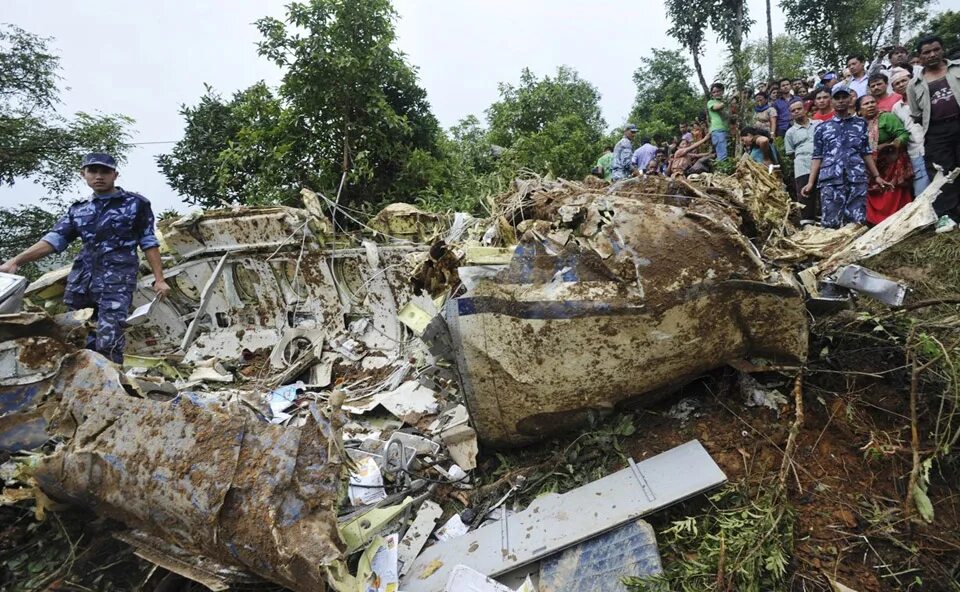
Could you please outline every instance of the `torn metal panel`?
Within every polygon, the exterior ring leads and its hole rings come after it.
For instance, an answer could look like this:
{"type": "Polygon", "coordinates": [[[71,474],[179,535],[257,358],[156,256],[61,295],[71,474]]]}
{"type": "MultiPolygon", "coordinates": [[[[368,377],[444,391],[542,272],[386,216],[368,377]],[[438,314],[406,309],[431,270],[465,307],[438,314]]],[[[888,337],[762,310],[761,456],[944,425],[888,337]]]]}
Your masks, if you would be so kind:
{"type": "Polygon", "coordinates": [[[161,227],[165,245],[183,259],[209,254],[248,250],[262,250],[279,248],[294,240],[298,245],[305,234],[313,245],[315,241],[308,224],[308,218],[305,211],[287,207],[265,207],[255,209],[241,208],[226,210],[210,210],[189,215],[161,227]]]}
{"type": "Polygon", "coordinates": [[[901,242],[918,230],[931,226],[939,219],[932,205],[945,184],[953,182],[960,176],[960,167],[946,175],[940,172],[923,192],[912,202],[867,231],[829,258],[806,271],[817,274],[829,273],[841,266],[872,257],[901,242]]]}
{"type": "Polygon", "coordinates": [[[722,484],[727,478],[698,441],[692,441],[639,463],[631,462],[629,467],[564,494],[548,494],[538,498],[524,511],[506,515],[497,522],[428,548],[420,555],[402,581],[402,589],[411,592],[441,592],[455,564],[466,563],[485,575],[494,577],[543,558],[630,521],[722,484]]]}
{"type": "Polygon", "coordinates": [[[180,350],[185,351],[192,342],[197,330],[199,322],[205,317],[207,308],[210,302],[212,292],[214,288],[219,280],[228,257],[228,254],[224,254],[220,259],[207,280],[200,294],[200,300],[196,310],[194,312],[194,317],[187,329],[185,333],[180,346],[180,350]]]}
{"type": "Polygon", "coordinates": [[[907,286],[894,281],[869,269],[856,265],[847,265],[837,270],[835,284],[845,288],[852,289],[881,301],[889,306],[901,306],[907,293],[907,286]]]}
{"type": "Polygon", "coordinates": [[[28,285],[28,281],[25,277],[17,275],[4,273],[0,273],[0,314],[10,314],[19,312],[21,308],[23,297],[28,285]]]}
{"type": "Polygon", "coordinates": [[[456,565],[450,573],[449,577],[443,590],[445,592],[515,592],[514,591],[466,565],[456,565]]]}
{"type": "Polygon", "coordinates": [[[11,340],[0,342],[0,386],[15,386],[24,385],[41,381],[55,374],[60,363],[60,359],[67,351],[63,343],[57,339],[45,336],[23,337],[11,340]]]}
{"type": "Polygon", "coordinates": [[[35,474],[38,484],[50,497],[95,509],[100,514],[147,531],[168,542],[223,563],[243,567],[267,579],[299,591],[324,590],[324,566],[342,559],[344,548],[337,531],[336,512],[342,486],[339,424],[315,406],[311,406],[310,420],[302,428],[278,427],[245,416],[224,413],[205,399],[187,392],[166,403],[128,397],[116,368],[103,357],[87,350],[67,356],[52,386],[63,397],[49,428],[69,442],[42,461],[35,474]]]}
{"type": "Polygon", "coordinates": [[[445,216],[431,212],[426,212],[411,204],[396,202],[386,206],[371,219],[368,224],[372,229],[388,237],[403,239],[422,243],[429,242],[433,236],[437,235],[447,228],[448,222],[445,216]]]}
{"type": "Polygon", "coordinates": [[[409,527],[399,543],[398,550],[398,559],[399,573],[401,577],[406,574],[415,559],[420,553],[434,529],[443,512],[441,506],[429,500],[423,502],[417,511],[415,520],[409,527]]]}

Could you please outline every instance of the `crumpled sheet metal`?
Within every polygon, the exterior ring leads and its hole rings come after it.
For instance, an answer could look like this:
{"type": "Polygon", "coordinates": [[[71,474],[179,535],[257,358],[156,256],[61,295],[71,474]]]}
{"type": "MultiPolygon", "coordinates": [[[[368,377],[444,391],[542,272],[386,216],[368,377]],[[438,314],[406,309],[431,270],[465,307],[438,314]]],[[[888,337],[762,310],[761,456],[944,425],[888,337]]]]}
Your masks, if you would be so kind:
{"type": "Polygon", "coordinates": [[[480,279],[472,291],[448,302],[445,316],[453,338],[460,375],[471,417],[482,441],[495,446],[521,445],[585,423],[591,414],[620,405],[655,401],[658,394],[684,384],[704,372],[743,358],[762,357],[791,364],[806,359],[808,320],[799,286],[771,273],[721,211],[689,212],[676,206],[612,197],[588,199],[571,219],[580,221],[565,245],[552,244],[532,230],[525,233],[510,265],[495,278],[480,279]]]}
{"type": "Polygon", "coordinates": [[[189,551],[250,570],[264,578],[298,591],[326,590],[324,566],[342,559],[344,547],[337,530],[335,510],[342,484],[339,425],[314,406],[310,421],[302,428],[279,427],[223,412],[214,404],[185,392],[168,403],[134,398],[125,392],[117,369],[97,353],[81,351],[66,357],[51,388],[62,394],[61,404],[51,420],[50,429],[67,438],[68,443],[43,460],[36,472],[37,483],[50,497],[79,505],[148,532],[189,551]]]}

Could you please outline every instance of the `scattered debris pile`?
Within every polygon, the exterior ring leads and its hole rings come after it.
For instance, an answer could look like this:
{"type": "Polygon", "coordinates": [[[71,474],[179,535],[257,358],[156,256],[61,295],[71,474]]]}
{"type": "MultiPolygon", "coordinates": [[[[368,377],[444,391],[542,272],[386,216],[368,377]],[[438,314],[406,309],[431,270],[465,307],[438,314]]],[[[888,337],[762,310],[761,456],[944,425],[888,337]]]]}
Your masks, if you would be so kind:
{"type": "MultiPolygon", "coordinates": [[[[809,359],[810,314],[830,314],[848,307],[854,292],[895,307],[911,301],[905,284],[858,265],[933,223],[930,204],[945,180],[940,177],[918,201],[873,229],[795,230],[789,221],[793,205],[764,170],[745,158],[730,177],[709,174],[697,179],[639,178],[613,184],[526,179],[495,200],[496,210],[488,219],[434,215],[400,203],[379,212],[365,232],[339,232],[324,215],[320,196],[304,189],[305,210],[281,207],[203,212],[161,227],[171,297],[157,302],[147,279],[138,284],[123,368],[79,347],[90,316],[83,311],[57,314],[65,273],[50,273],[27,288],[28,311],[0,316],[0,462],[6,485],[0,505],[34,503],[38,515],[65,502],[119,523],[110,533],[149,562],[217,591],[256,577],[296,590],[443,592],[455,590],[613,590],[664,572],[652,528],[640,518],[719,486],[728,471],[694,436],[650,457],[623,455],[617,471],[519,506],[529,470],[492,475],[485,451],[528,445],[596,425],[597,418],[650,405],[718,368],[732,366],[744,372],[798,371],[809,359]]],[[[745,374],[740,383],[748,405],[780,414],[788,398],[745,374]]]]}

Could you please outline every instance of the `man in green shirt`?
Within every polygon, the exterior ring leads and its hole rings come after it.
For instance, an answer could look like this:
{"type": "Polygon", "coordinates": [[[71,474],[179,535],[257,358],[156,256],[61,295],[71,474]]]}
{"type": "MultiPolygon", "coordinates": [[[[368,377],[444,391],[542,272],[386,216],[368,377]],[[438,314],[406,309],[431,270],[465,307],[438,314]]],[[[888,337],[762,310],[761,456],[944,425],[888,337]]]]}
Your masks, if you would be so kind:
{"type": "Polygon", "coordinates": [[[596,175],[601,177],[607,181],[611,181],[612,177],[613,145],[608,145],[604,148],[604,152],[598,159],[594,168],[596,175]]]}
{"type": "Polygon", "coordinates": [[[711,97],[707,104],[707,110],[709,121],[709,129],[711,140],[715,150],[718,162],[723,161],[727,158],[727,140],[729,131],[726,114],[724,113],[725,105],[723,101],[724,85],[720,83],[714,83],[711,87],[710,91],[711,97]]]}

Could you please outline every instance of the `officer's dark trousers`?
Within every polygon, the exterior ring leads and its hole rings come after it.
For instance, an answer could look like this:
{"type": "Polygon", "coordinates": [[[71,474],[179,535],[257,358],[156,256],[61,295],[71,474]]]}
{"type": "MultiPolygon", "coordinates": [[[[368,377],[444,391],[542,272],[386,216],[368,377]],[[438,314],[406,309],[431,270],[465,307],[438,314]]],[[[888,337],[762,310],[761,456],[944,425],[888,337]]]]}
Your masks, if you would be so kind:
{"type": "Polygon", "coordinates": [[[96,327],[87,337],[86,347],[99,353],[117,363],[122,363],[125,346],[125,321],[128,315],[132,299],[132,291],[121,285],[114,290],[107,286],[108,291],[102,293],[70,294],[70,309],[75,310],[87,308],[93,308],[93,321],[96,327]]]}
{"type": "MultiPolygon", "coordinates": [[[[945,174],[960,166],[960,117],[948,121],[931,122],[925,137],[925,156],[930,182],[935,178],[936,170],[933,166],[934,162],[943,168],[945,174]]],[[[934,203],[934,209],[938,215],[950,215],[956,220],[960,221],[960,212],[958,212],[958,202],[960,202],[960,179],[943,187],[942,191],[934,203]]]]}

